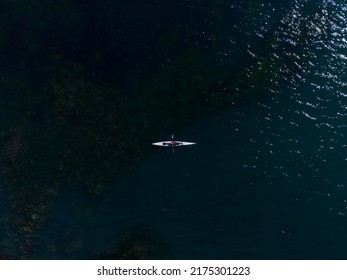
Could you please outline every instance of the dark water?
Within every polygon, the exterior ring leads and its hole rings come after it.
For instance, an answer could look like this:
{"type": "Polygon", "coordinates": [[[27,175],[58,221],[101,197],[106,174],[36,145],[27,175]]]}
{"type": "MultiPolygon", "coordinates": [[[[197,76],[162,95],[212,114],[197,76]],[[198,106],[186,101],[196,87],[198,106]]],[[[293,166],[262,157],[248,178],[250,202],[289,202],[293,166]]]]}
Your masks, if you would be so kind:
{"type": "MultiPolygon", "coordinates": [[[[177,139],[197,142],[196,146],[169,151],[153,149],[150,154],[109,187],[104,195],[96,200],[78,191],[64,190],[52,200],[46,219],[36,235],[42,251],[34,255],[43,258],[89,258],[93,252],[106,250],[115,238],[132,229],[152,228],[160,232],[169,244],[170,250],[162,252],[161,258],[195,259],[347,259],[347,206],[346,173],[347,163],[345,133],[347,128],[345,122],[347,103],[346,78],[347,60],[347,5],[342,1],[313,1],[297,0],[285,5],[259,2],[244,15],[238,27],[233,24],[242,5],[226,1],[212,1],[224,18],[223,25],[215,28],[214,47],[209,47],[212,62],[216,57],[215,68],[220,70],[218,75],[211,67],[211,75],[223,76],[237,59],[250,61],[245,70],[250,85],[258,86],[257,75],[265,78],[268,82],[264,91],[251,100],[234,104],[228,111],[211,114],[188,127],[174,133],[177,139]],[[51,248],[48,254],[44,252],[47,247],[51,248]],[[268,37],[265,45],[261,42],[268,37]]],[[[187,8],[193,2],[187,1],[187,8]]]]}

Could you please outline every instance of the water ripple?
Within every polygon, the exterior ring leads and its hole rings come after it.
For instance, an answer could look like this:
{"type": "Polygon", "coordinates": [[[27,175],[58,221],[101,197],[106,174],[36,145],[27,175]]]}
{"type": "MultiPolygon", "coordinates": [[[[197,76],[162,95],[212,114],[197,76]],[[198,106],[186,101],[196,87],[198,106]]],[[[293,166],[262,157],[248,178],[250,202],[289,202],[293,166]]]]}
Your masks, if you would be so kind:
{"type": "MultiPolygon", "coordinates": [[[[257,121],[258,132],[254,132],[249,143],[264,149],[258,149],[253,158],[274,171],[271,175],[267,170],[267,178],[275,178],[278,174],[278,170],[282,170],[282,177],[287,181],[295,181],[297,177],[301,177],[306,173],[293,168],[293,164],[302,169],[309,169],[315,174],[331,168],[331,159],[340,162],[345,162],[346,145],[343,146],[346,126],[344,118],[347,114],[347,93],[345,89],[347,85],[347,81],[345,72],[347,68],[347,57],[344,52],[347,47],[346,33],[347,29],[347,5],[337,1],[320,1],[313,3],[312,1],[296,0],[291,11],[284,15],[274,33],[274,38],[271,42],[270,51],[261,57],[251,49],[247,50],[250,55],[259,59],[258,67],[252,67],[248,68],[250,77],[260,69],[266,72],[266,77],[270,83],[267,89],[271,101],[257,102],[258,109],[262,117],[258,116],[257,121]],[[306,12],[315,9],[315,13],[306,12]]],[[[246,162],[244,166],[250,167],[256,174],[252,164],[246,162]]],[[[327,172],[325,180],[334,181],[327,172]]]]}

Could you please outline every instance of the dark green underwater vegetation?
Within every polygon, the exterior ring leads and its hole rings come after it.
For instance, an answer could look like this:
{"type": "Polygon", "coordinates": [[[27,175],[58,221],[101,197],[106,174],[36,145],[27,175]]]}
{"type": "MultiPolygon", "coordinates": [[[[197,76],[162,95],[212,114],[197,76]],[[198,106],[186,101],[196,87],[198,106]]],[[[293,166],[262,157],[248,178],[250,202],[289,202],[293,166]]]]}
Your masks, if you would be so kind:
{"type": "MultiPolygon", "coordinates": [[[[189,125],[208,114],[228,108],[237,101],[257,98],[266,87],[269,61],[263,60],[259,68],[257,59],[249,59],[244,48],[245,44],[252,43],[251,31],[244,33],[244,28],[252,28],[252,18],[258,16],[256,11],[261,1],[240,1],[238,13],[230,19],[224,12],[222,2],[214,1],[166,1],[165,5],[158,1],[70,1],[66,0],[50,1],[12,1],[1,1],[0,38],[0,143],[0,173],[6,189],[14,197],[10,206],[16,214],[10,227],[14,237],[18,256],[29,259],[35,247],[35,232],[44,221],[50,199],[62,188],[81,186],[94,197],[102,196],[110,181],[116,179],[129,166],[143,158],[150,150],[149,143],[163,135],[163,131],[169,133],[189,125]],[[238,63],[218,63],[219,56],[214,54],[228,46],[230,38],[234,39],[235,51],[232,57],[238,63]],[[249,68],[256,69],[250,74],[249,68]]],[[[119,247],[115,258],[147,258],[147,254],[119,247]]],[[[273,39],[270,34],[261,41],[254,42],[259,52],[264,52],[273,39]]],[[[147,234],[149,240],[157,238],[147,234]]]]}
{"type": "Polygon", "coordinates": [[[94,259],[119,260],[127,260],[160,259],[173,257],[169,255],[170,250],[169,246],[167,242],[160,232],[152,229],[148,229],[146,230],[139,230],[134,232],[130,232],[126,234],[119,239],[115,245],[111,246],[107,252],[97,253],[91,258],[94,259]]]}

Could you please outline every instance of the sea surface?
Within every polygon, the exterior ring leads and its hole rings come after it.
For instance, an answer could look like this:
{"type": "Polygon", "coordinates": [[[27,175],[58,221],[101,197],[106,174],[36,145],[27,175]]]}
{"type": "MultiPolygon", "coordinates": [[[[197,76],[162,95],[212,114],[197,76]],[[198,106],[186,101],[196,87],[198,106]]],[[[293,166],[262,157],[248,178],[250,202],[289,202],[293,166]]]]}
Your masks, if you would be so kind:
{"type": "MultiPolygon", "coordinates": [[[[177,140],[197,142],[196,146],[171,149],[152,148],[139,162],[129,167],[123,175],[112,182],[103,195],[94,200],[80,189],[64,189],[51,200],[46,219],[35,234],[38,246],[32,258],[62,259],[91,258],[95,252],[106,252],[115,239],[132,230],[153,229],[162,235],[169,249],[162,251],[158,258],[185,259],[347,259],[347,121],[347,3],[342,0],[311,0],[275,1],[254,1],[258,4],[248,10],[248,17],[237,18],[246,1],[210,0],[212,8],[217,5],[221,21],[205,39],[214,41],[213,48],[208,43],[211,77],[224,79],[229,71],[247,62],[243,71],[249,79],[248,84],[256,88],[258,83],[266,82],[261,91],[246,100],[232,103],[227,110],[214,111],[176,131],[162,131],[162,139],[153,138],[152,142],[169,139],[173,132],[177,140]]],[[[185,5],[198,9],[200,1],[186,1],[185,5]]],[[[5,240],[2,245],[11,246],[11,240],[5,240]]],[[[132,74],[140,75],[141,67],[132,74]]]]}

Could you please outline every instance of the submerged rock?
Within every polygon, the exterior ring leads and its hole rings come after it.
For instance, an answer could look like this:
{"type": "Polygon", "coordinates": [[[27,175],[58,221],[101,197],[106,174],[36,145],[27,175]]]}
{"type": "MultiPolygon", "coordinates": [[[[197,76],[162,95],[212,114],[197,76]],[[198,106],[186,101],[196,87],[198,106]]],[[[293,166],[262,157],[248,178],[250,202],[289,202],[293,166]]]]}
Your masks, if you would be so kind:
{"type": "Polygon", "coordinates": [[[170,254],[170,249],[168,243],[160,232],[155,230],[142,230],[144,231],[132,232],[127,234],[122,237],[117,241],[116,245],[109,249],[108,251],[100,253],[96,253],[91,259],[126,260],[133,260],[158,259],[167,258],[170,254]]]}

